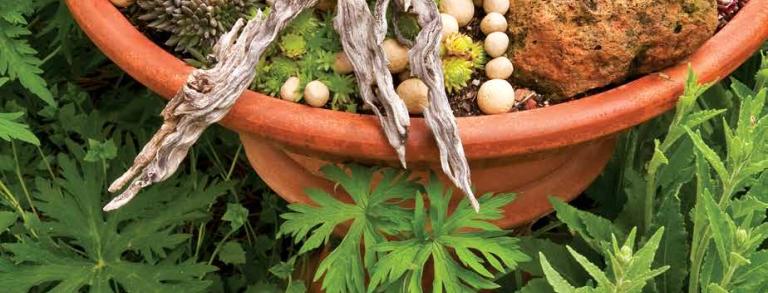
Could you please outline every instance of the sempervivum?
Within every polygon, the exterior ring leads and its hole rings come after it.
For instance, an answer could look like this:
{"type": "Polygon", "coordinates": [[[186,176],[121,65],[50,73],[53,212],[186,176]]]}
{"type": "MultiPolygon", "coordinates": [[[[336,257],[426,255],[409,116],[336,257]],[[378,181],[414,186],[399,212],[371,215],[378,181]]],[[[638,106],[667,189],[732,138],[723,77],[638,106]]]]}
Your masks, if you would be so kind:
{"type": "Polygon", "coordinates": [[[720,27],[722,27],[735,16],[738,11],[748,3],[748,0],[717,0],[718,5],[719,19],[719,23],[720,27]]]}
{"type": "Polygon", "coordinates": [[[138,19],[146,23],[146,26],[158,31],[171,33],[165,45],[174,46],[176,50],[193,53],[206,53],[211,49],[220,36],[230,28],[238,18],[249,18],[258,0],[137,0],[140,10],[138,19]]]}

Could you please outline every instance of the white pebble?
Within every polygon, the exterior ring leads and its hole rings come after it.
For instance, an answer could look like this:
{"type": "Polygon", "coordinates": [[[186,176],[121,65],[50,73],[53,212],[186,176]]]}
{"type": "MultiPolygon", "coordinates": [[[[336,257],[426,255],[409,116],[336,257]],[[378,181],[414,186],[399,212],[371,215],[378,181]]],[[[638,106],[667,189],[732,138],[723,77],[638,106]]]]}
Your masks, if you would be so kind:
{"type": "Polygon", "coordinates": [[[421,114],[428,105],[429,104],[428,97],[428,88],[419,78],[412,78],[404,81],[397,87],[396,91],[405,104],[409,112],[413,114],[421,114]]]}
{"type": "Polygon", "coordinates": [[[489,115],[507,113],[515,106],[515,96],[514,89],[508,81],[499,79],[494,79],[486,82],[481,86],[478,92],[478,106],[482,112],[489,115]]]}
{"type": "Polygon", "coordinates": [[[510,0],[484,0],[483,5],[483,7],[486,13],[497,12],[503,15],[505,15],[508,11],[510,7],[510,0]]]}
{"type": "Polygon", "coordinates": [[[459,31],[459,26],[457,21],[456,18],[451,15],[443,13],[441,13],[442,29],[442,38],[445,39],[449,34],[454,33],[459,31]]]}
{"type": "Polygon", "coordinates": [[[458,22],[459,26],[465,26],[471,21],[474,16],[474,5],[472,0],[441,0],[439,8],[440,12],[448,14],[454,16],[458,22]]]}
{"type": "Polygon", "coordinates": [[[485,68],[486,76],[490,79],[508,79],[512,74],[514,70],[513,63],[506,57],[502,56],[493,59],[487,63],[485,68]]]}
{"type": "Polygon", "coordinates": [[[505,54],[508,48],[510,40],[506,33],[500,32],[493,32],[487,36],[484,42],[484,47],[486,52],[493,58],[501,56],[505,54]]]}
{"type": "Polygon", "coordinates": [[[400,44],[397,40],[393,39],[385,39],[382,45],[383,50],[389,63],[388,67],[391,73],[397,74],[405,70],[408,66],[409,50],[408,48],[400,44]]]}
{"type": "Polygon", "coordinates": [[[304,90],[304,99],[306,103],[314,107],[324,107],[330,98],[330,93],[328,87],[318,79],[307,84],[304,90]]]}
{"type": "Polygon", "coordinates": [[[293,102],[297,102],[301,96],[299,93],[300,80],[296,77],[290,77],[284,83],[281,87],[280,92],[280,97],[284,100],[293,102]]]}
{"type": "Polygon", "coordinates": [[[353,72],[354,70],[352,65],[348,58],[344,52],[339,52],[335,54],[335,58],[333,66],[334,71],[341,74],[348,74],[353,72]]]}
{"type": "Polygon", "coordinates": [[[480,26],[482,32],[486,35],[495,32],[506,32],[508,24],[506,18],[502,14],[495,12],[491,12],[484,17],[481,21],[480,26]]]}

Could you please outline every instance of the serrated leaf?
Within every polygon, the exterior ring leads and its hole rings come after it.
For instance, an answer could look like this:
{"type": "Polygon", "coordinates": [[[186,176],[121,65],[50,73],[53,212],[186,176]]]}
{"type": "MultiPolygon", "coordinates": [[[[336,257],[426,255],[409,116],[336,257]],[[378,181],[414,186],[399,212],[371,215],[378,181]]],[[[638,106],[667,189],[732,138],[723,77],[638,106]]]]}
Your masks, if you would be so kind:
{"type": "Polygon", "coordinates": [[[657,230],[662,227],[666,228],[654,261],[654,266],[657,267],[668,265],[670,269],[656,279],[656,287],[659,292],[681,292],[684,281],[688,274],[688,258],[689,252],[688,241],[688,237],[685,220],[681,212],[680,201],[676,194],[675,196],[667,196],[662,203],[654,220],[652,230],[657,230]]]}
{"type": "Polygon", "coordinates": [[[24,114],[21,112],[16,112],[14,113],[0,113],[0,138],[6,141],[10,141],[15,139],[35,145],[40,145],[40,142],[34,134],[30,131],[28,125],[15,122],[24,114]]]}
{"type": "Polygon", "coordinates": [[[613,285],[604,272],[598,267],[594,264],[589,261],[586,257],[580,254],[568,246],[567,249],[571,255],[593,279],[595,279],[600,286],[613,286],[613,285]]]}
{"type": "Polygon", "coordinates": [[[218,255],[219,260],[225,263],[230,264],[245,264],[246,260],[246,255],[244,250],[239,242],[233,241],[229,241],[223,245],[218,255]]]}
{"type": "Polygon", "coordinates": [[[553,268],[544,255],[541,252],[539,255],[540,262],[547,281],[556,293],[569,293],[576,292],[576,288],[570,284],[553,268]]]}
{"type": "Polygon", "coordinates": [[[50,284],[53,291],[76,292],[89,288],[93,292],[104,292],[117,285],[129,292],[179,291],[188,292],[202,292],[211,282],[201,280],[202,276],[217,268],[188,259],[183,261],[158,263],[141,260],[163,257],[167,250],[176,249],[188,235],[178,232],[177,228],[193,219],[199,219],[207,215],[202,212],[214,198],[220,195],[229,187],[225,185],[208,184],[204,181],[195,182],[172,180],[163,184],[164,190],[159,186],[147,189],[143,197],[139,197],[123,209],[113,213],[103,214],[101,208],[107,195],[103,193],[106,179],[99,164],[76,163],[64,155],[57,157],[61,177],[53,182],[38,177],[35,181],[33,193],[35,205],[42,217],[31,225],[40,238],[1,244],[16,265],[11,272],[0,274],[0,287],[8,289],[12,292],[23,292],[42,284],[50,284]],[[167,192],[170,187],[176,192],[167,192]],[[145,256],[137,260],[136,255],[145,256]]]}
{"type": "Polygon", "coordinates": [[[494,274],[490,271],[507,272],[529,258],[518,250],[517,241],[488,222],[502,217],[501,209],[515,198],[510,194],[495,195],[487,194],[479,198],[482,208],[480,212],[475,212],[466,199],[462,200],[450,215],[448,204],[452,196],[451,191],[443,186],[433,173],[425,189],[430,203],[428,214],[424,212],[423,201],[417,196],[413,215],[414,223],[412,232],[416,238],[381,243],[375,246],[375,250],[383,255],[371,270],[371,280],[368,293],[381,285],[392,285],[398,288],[408,288],[409,292],[421,292],[421,281],[427,261],[431,258],[434,275],[432,286],[433,292],[461,292],[485,289],[493,289],[499,286],[493,282],[494,274]],[[467,232],[471,228],[477,232],[467,232]]]}
{"type": "Polygon", "coordinates": [[[727,182],[729,177],[729,173],[726,168],[724,163],[714,150],[711,149],[703,140],[699,132],[694,132],[686,127],[686,130],[691,138],[694,145],[698,151],[714,170],[716,174],[720,177],[721,182],[727,182]]]}
{"type": "Polygon", "coordinates": [[[345,203],[320,190],[307,190],[308,195],[316,206],[297,204],[288,205],[291,212],[281,215],[286,221],[281,225],[278,236],[292,236],[297,243],[305,238],[298,254],[303,254],[328,242],[335,228],[343,223],[350,223],[347,233],[338,245],[321,263],[315,275],[315,281],[323,277],[322,288],[328,292],[344,292],[348,291],[361,292],[365,291],[365,266],[372,266],[376,258],[372,248],[360,252],[360,246],[373,247],[385,238],[379,231],[389,231],[411,227],[409,214],[399,205],[389,203],[390,200],[400,200],[415,196],[417,188],[415,182],[409,179],[407,174],[388,169],[369,168],[351,164],[346,170],[334,165],[329,165],[321,168],[326,177],[340,185],[353,200],[353,204],[345,203]],[[374,173],[379,172],[382,176],[378,184],[373,184],[374,173]]]}
{"type": "Polygon", "coordinates": [[[42,61],[36,57],[37,51],[32,48],[24,37],[31,34],[29,30],[23,26],[18,26],[8,22],[6,17],[6,20],[0,20],[0,56],[0,75],[5,75],[11,80],[19,80],[21,85],[40,98],[49,105],[55,105],[52,94],[49,90],[46,82],[40,75],[44,72],[40,68],[42,61]]]}
{"type": "Polygon", "coordinates": [[[706,213],[713,239],[722,263],[728,264],[728,254],[732,249],[732,243],[731,239],[734,234],[734,224],[732,219],[725,212],[721,210],[710,193],[706,190],[700,193],[699,198],[703,203],[706,213]]]}

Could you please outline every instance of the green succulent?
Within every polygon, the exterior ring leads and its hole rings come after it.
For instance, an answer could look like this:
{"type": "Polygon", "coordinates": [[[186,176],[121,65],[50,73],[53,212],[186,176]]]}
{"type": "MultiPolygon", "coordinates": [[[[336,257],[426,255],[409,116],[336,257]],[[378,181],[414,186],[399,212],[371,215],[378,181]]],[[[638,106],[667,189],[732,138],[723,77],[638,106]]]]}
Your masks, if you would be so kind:
{"type": "Polygon", "coordinates": [[[212,49],[219,37],[230,29],[239,18],[249,19],[253,16],[258,0],[137,0],[139,11],[138,19],[147,27],[156,31],[171,33],[165,44],[174,47],[176,51],[187,52],[203,56],[212,49]]]}
{"type": "Polygon", "coordinates": [[[292,59],[296,59],[302,57],[307,51],[307,44],[304,38],[300,35],[294,33],[290,33],[282,36],[279,43],[279,47],[285,56],[292,59]]]}
{"type": "Polygon", "coordinates": [[[484,68],[486,60],[486,55],[482,46],[479,42],[475,42],[471,37],[461,33],[458,32],[447,35],[441,46],[441,51],[446,90],[450,93],[456,93],[467,86],[475,70],[484,68]]]}
{"type": "Polygon", "coordinates": [[[471,61],[458,57],[446,57],[442,63],[446,90],[450,93],[456,93],[458,92],[467,86],[472,77],[474,65],[471,61]]]}
{"type": "Polygon", "coordinates": [[[482,68],[485,64],[486,59],[484,50],[482,44],[479,42],[475,42],[471,37],[458,32],[447,35],[441,48],[441,53],[445,56],[461,57],[472,62],[476,68],[482,68]]]}

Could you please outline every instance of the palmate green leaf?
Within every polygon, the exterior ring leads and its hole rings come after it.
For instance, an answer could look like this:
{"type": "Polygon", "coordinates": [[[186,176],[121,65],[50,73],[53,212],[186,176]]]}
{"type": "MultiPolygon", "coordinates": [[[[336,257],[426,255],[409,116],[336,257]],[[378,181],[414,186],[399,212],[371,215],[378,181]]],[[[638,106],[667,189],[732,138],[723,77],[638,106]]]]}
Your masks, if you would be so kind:
{"type": "Polygon", "coordinates": [[[375,261],[375,255],[372,249],[366,250],[363,256],[360,250],[361,245],[372,247],[385,239],[380,232],[396,230],[394,227],[410,227],[410,218],[403,208],[395,204],[388,204],[390,200],[400,200],[412,197],[417,191],[417,186],[414,181],[408,179],[408,173],[399,173],[389,169],[368,168],[356,165],[349,165],[348,171],[332,165],[321,168],[327,178],[337,183],[354,200],[351,204],[342,202],[331,195],[319,190],[308,190],[307,193],[316,206],[297,204],[288,205],[291,212],[281,215],[286,221],[281,225],[278,236],[291,236],[296,243],[304,241],[298,254],[305,253],[327,243],[335,228],[344,223],[349,223],[349,230],[339,244],[320,265],[315,275],[316,280],[323,278],[322,285],[325,292],[361,292],[365,290],[365,275],[364,268],[375,261]],[[374,172],[382,175],[378,183],[373,185],[374,172]]]}
{"type": "Polygon", "coordinates": [[[147,190],[123,209],[105,215],[101,210],[105,196],[102,192],[107,182],[99,164],[79,164],[64,155],[57,158],[61,170],[61,179],[52,182],[39,178],[35,180],[34,197],[38,212],[43,216],[41,220],[33,222],[32,227],[38,234],[37,238],[25,237],[24,241],[3,243],[2,247],[8,251],[15,265],[12,269],[0,273],[0,287],[13,292],[26,292],[31,288],[46,283],[51,283],[53,292],[76,292],[88,287],[95,292],[109,292],[117,284],[129,292],[204,292],[210,282],[199,279],[207,273],[213,271],[215,267],[197,263],[190,259],[174,263],[170,262],[156,263],[147,260],[157,257],[163,257],[168,250],[177,248],[189,235],[177,232],[179,225],[205,217],[205,210],[211,201],[226,191],[228,185],[174,180],[147,190]],[[144,256],[144,260],[136,260],[136,254],[144,256]]]}
{"type": "Polygon", "coordinates": [[[681,292],[684,280],[688,274],[688,257],[689,253],[688,236],[685,220],[681,212],[680,200],[677,194],[665,197],[653,222],[654,226],[651,230],[657,230],[663,226],[666,231],[662,239],[654,261],[654,267],[670,266],[670,270],[656,278],[656,287],[659,292],[681,292]]]}
{"type": "Polygon", "coordinates": [[[34,145],[38,145],[41,143],[37,138],[29,129],[28,125],[16,122],[23,114],[22,112],[17,112],[15,113],[0,113],[0,138],[6,141],[17,140],[23,141],[34,145]]]}
{"type": "Polygon", "coordinates": [[[413,219],[413,239],[387,242],[375,246],[375,250],[384,254],[371,270],[370,292],[380,285],[386,285],[398,288],[408,288],[408,292],[421,292],[421,282],[424,271],[424,266],[430,258],[433,263],[434,280],[432,284],[433,292],[462,292],[498,288],[492,280],[495,274],[491,271],[505,272],[530,259],[518,249],[518,241],[488,222],[502,217],[501,208],[510,203],[514,198],[512,194],[493,195],[487,194],[479,198],[482,208],[479,212],[475,212],[464,198],[452,213],[448,215],[448,204],[451,197],[451,191],[442,186],[433,173],[425,189],[430,202],[428,216],[424,212],[424,201],[417,196],[413,219]],[[472,227],[475,231],[467,232],[472,227]],[[429,218],[429,223],[424,222],[429,218]]]}

